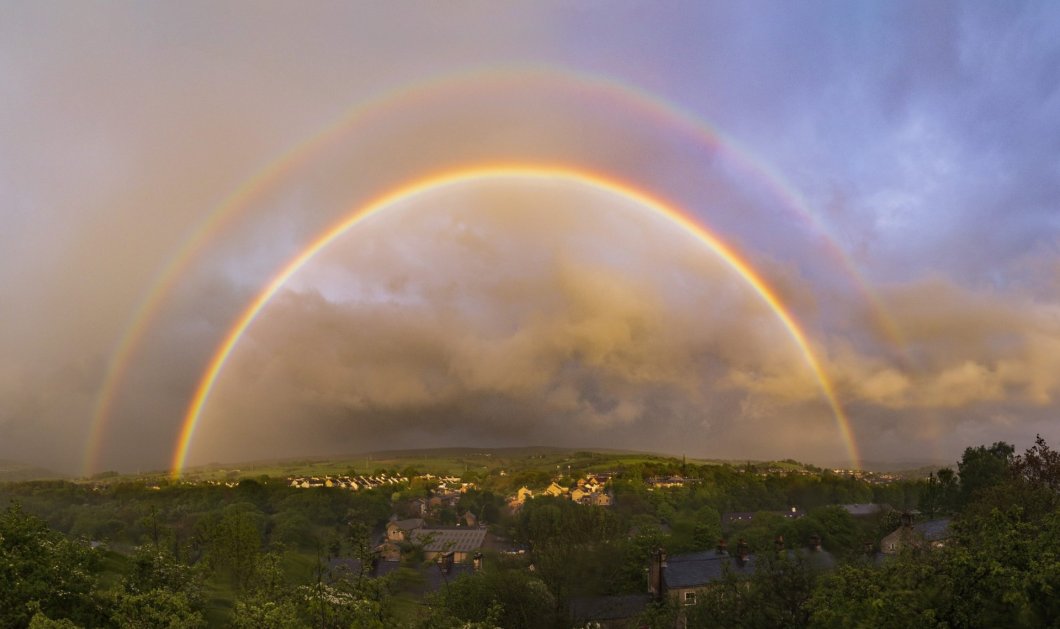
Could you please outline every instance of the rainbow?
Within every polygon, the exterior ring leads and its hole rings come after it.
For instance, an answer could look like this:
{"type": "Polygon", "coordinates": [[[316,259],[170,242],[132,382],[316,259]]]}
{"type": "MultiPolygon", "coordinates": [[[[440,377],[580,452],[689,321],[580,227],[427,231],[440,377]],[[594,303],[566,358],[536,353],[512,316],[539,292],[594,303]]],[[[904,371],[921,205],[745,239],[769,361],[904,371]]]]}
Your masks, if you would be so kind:
{"type": "Polygon", "coordinates": [[[812,371],[834,415],[839,434],[854,467],[860,467],[860,458],[849,421],[837,397],[832,381],[814,352],[806,335],[775,293],[745,260],[685,212],[627,184],[587,171],[552,165],[517,165],[470,167],[429,176],[403,185],[354,210],[314,239],[296,256],[285,264],[267,285],[245,309],[215,351],[199,383],[185,415],[172,459],[171,474],[175,479],[181,476],[198,422],[218,377],[240,339],[268,303],[292,276],[333,241],[366,219],[400,203],[439,189],[467,183],[501,179],[528,180],[555,180],[582,184],[623,197],[664,217],[684,230],[716,254],[763,299],[780,321],[798,348],[806,364],[812,371]]]}
{"type": "Polygon", "coordinates": [[[221,201],[187,236],[154,278],[124,327],[124,332],[111,352],[93,409],[82,472],[87,476],[97,468],[103,434],[132,359],[139,349],[148,329],[156,320],[166,299],[178,281],[215,235],[223,231],[252,203],[333,140],[363,127],[399,106],[420,106],[432,99],[442,99],[455,94],[464,97],[475,90],[502,90],[513,84],[542,83],[542,89],[557,87],[619,103],[652,120],[670,126],[705,146],[723,153],[791,211],[824,237],[824,249],[836,260],[869,305],[879,326],[893,346],[900,348],[906,345],[896,325],[843,249],[836,244],[803,197],[770,166],[681,106],[664,100],[642,89],[608,77],[533,65],[488,66],[406,83],[384,91],[352,108],[306,140],[264,165],[221,201]]]}

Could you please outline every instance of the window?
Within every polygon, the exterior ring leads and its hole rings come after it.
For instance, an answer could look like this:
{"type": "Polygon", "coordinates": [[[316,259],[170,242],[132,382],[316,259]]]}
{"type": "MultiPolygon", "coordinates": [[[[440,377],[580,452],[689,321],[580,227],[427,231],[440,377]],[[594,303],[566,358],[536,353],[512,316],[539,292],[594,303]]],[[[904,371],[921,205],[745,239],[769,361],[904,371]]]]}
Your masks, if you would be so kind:
{"type": "Polygon", "coordinates": [[[696,594],[694,591],[684,592],[684,605],[694,605],[696,602],[696,594]]]}

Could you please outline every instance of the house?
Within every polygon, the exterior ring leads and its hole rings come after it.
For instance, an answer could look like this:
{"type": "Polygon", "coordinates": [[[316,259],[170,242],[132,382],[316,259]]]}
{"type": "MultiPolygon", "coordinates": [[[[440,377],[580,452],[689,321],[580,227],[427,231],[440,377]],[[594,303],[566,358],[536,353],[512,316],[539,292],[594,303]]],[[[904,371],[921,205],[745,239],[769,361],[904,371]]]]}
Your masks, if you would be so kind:
{"type": "Polygon", "coordinates": [[[441,489],[440,488],[435,490],[428,500],[428,506],[429,510],[453,507],[457,505],[461,497],[461,493],[457,490],[441,489]]]}
{"type": "Polygon", "coordinates": [[[696,605],[698,594],[718,583],[729,573],[746,578],[754,573],[755,556],[749,554],[747,544],[741,541],[737,548],[737,554],[731,557],[722,545],[717,550],[691,553],[667,557],[664,550],[660,549],[654,554],[649,567],[649,591],[658,601],[666,597],[671,597],[683,605],[696,605]]]}
{"type": "Polygon", "coordinates": [[[533,498],[533,492],[525,486],[522,486],[516,493],[514,496],[509,496],[507,503],[509,508],[513,513],[518,511],[522,507],[526,500],[533,498]]]}
{"type": "Polygon", "coordinates": [[[612,506],[614,500],[612,494],[605,492],[598,492],[590,495],[589,498],[589,503],[595,506],[606,507],[612,506]]]}
{"type": "Polygon", "coordinates": [[[671,488],[682,487],[688,484],[695,482],[695,479],[687,478],[675,475],[673,476],[663,477],[659,476],[655,477],[651,477],[647,479],[646,484],[651,488],[671,488]]]}
{"type": "Polygon", "coordinates": [[[546,494],[554,497],[558,497],[567,494],[568,489],[559,485],[554,481],[544,490],[546,494]]]}
{"type": "MultiPolygon", "coordinates": [[[[447,556],[441,556],[430,564],[409,566],[397,561],[382,560],[379,556],[374,556],[365,576],[372,578],[384,577],[402,568],[415,572],[420,576],[412,581],[419,584],[412,589],[415,594],[422,595],[441,590],[448,582],[465,574],[471,574],[481,569],[481,557],[477,557],[470,563],[463,564],[454,562],[451,554],[447,556]]],[[[341,578],[356,578],[362,574],[361,569],[362,565],[360,559],[334,558],[329,561],[329,578],[333,580],[341,578]]]]}
{"type": "Polygon", "coordinates": [[[446,553],[451,553],[453,562],[463,563],[473,558],[486,544],[488,532],[486,528],[450,527],[436,527],[434,528],[422,528],[411,531],[410,538],[411,543],[422,546],[426,560],[435,559],[446,553]]]}
{"type": "Polygon", "coordinates": [[[829,571],[834,569],[837,565],[835,558],[830,552],[823,549],[820,536],[815,533],[810,539],[809,547],[804,557],[808,565],[812,568],[823,571],[829,571]]]}
{"type": "Polygon", "coordinates": [[[424,520],[420,518],[410,518],[402,520],[393,519],[387,524],[385,541],[377,547],[377,552],[382,559],[389,561],[398,561],[401,557],[403,543],[409,543],[421,547],[427,560],[435,559],[446,553],[452,553],[452,560],[459,564],[469,560],[491,541],[486,527],[427,527],[424,520]]]}
{"type": "MultiPolygon", "coordinates": [[[[755,556],[749,553],[748,545],[741,539],[735,555],[729,555],[723,539],[715,551],[704,551],[667,557],[661,549],[656,552],[649,567],[649,591],[658,601],[668,596],[682,605],[695,605],[703,592],[719,583],[729,574],[742,578],[750,577],[755,571],[755,556]]],[[[783,537],[778,537],[776,541],[776,552],[790,558],[801,557],[813,569],[824,571],[833,570],[837,564],[832,554],[822,548],[821,539],[817,534],[810,538],[808,548],[794,551],[784,549],[783,537]]]]}
{"type": "Polygon", "coordinates": [[[425,521],[421,518],[410,518],[401,520],[392,520],[387,524],[386,531],[386,540],[392,542],[409,541],[411,532],[424,527],[425,521]]]}
{"type": "Polygon", "coordinates": [[[912,524],[912,517],[908,514],[902,514],[903,522],[901,526],[881,540],[881,551],[886,555],[894,555],[900,553],[903,548],[939,548],[944,546],[951,535],[950,525],[951,519],[945,518],[930,520],[916,524],[912,524]]]}

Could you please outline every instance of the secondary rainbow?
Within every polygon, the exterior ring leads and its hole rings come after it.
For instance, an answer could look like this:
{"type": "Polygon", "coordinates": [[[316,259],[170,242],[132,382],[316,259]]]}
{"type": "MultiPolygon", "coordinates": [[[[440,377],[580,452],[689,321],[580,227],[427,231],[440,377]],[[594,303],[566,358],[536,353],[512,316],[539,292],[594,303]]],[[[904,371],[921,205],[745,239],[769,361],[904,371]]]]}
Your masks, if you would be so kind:
{"type": "Polygon", "coordinates": [[[602,175],[567,166],[514,164],[471,167],[440,173],[413,181],[384,194],[351,212],[308,244],[300,253],[283,266],[268,284],[245,309],[215,351],[186,411],[172,458],[171,473],[174,478],[180,477],[201,415],[216,381],[239,340],[270,300],[296,272],[334,240],[365,219],[399,203],[442,188],[472,182],[503,179],[530,180],[556,180],[582,184],[621,196],[670,220],[709,248],[754,289],[778,318],[798,348],[804,360],[815,376],[834,416],[839,434],[853,467],[860,467],[860,458],[848,419],[838,399],[833,385],[804,332],[776,294],[745,260],[709,231],[680,209],[629,185],[602,175]]]}
{"type": "Polygon", "coordinates": [[[122,335],[111,352],[93,409],[83,464],[84,475],[96,471],[103,434],[132,359],[141,345],[147,330],[156,319],[166,298],[197,256],[217,233],[221,233],[245,209],[274,185],[329,143],[370,124],[378,116],[390,113],[398,107],[426,106],[455,94],[465,98],[479,90],[489,93],[514,83],[523,86],[532,81],[540,82],[543,89],[558,86],[620,104],[680,131],[700,143],[723,153],[822,236],[826,250],[835,259],[868,303],[880,327],[894,347],[902,348],[904,341],[897,327],[878,298],[858,272],[856,266],[832,238],[801,195],[769,165],[686,109],[639,88],[609,77],[534,65],[480,67],[403,84],[363,101],[311,136],[259,169],[226,197],[192,230],[157,274],[131,315],[122,335]]]}

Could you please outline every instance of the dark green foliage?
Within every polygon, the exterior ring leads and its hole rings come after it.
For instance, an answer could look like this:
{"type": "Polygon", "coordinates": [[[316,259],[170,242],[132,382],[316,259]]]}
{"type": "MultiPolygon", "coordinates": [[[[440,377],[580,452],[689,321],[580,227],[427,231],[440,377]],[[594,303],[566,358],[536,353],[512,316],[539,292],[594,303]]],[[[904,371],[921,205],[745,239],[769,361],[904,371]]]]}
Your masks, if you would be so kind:
{"type": "Polygon", "coordinates": [[[949,615],[949,604],[952,599],[952,584],[932,563],[906,555],[887,563],[882,567],[854,564],[842,566],[835,572],[822,578],[810,602],[811,626],[832,629],[892,627],[928,628],[950,626],[942,619],[949,615]]]}
{"type": "Polygon", "coordinates": [[[808,603],[820,572],[806,558],[805,553],[759,553],[754,574],[750,579],[740,578],[729,572],[722,582],[700,594],[697,604],[686,610],[687,627],[757,628],[762,627],[806,627],[812,610],[808,603]]]}
{"type": "Polygon", "coordinates": [[[609,539],[624,533],[624,528],[611,510],[597,507],[588,507],[574,503],[568,499],[544,497],[532,500],[525,505],[518,519],[516,531],[517,538],[535,546],[545,544],[560,542],[568,544],[586,544],[609,539]]]}
{"type": "Polygon", "coordinates": [[[498,570],[481,572],[463,576],[451,582],[434,597],[430,604],[445,610],[445,614],[461,621],[481,622],[490,621],[506,629],[529,629],[552,626],[555,622],[556,600],[542,581],[521,570],[498,570]]]}
{"type": "Polygon", "coordinates": [[[189,566],[180,562],[165,548],[152,545],[146,545],[137,549],[132,558],[132,569],[125,579],[124,588],[132,594],[141,594],[154,590],[167,590],[184,594],[191,606],[197,609],[201,607],[204,601],[202,572],[198,568],[189,566]]]}
{"type": "Polygon", "coordinates": [[[253,506],[245,503],[228,506],[220,518],[203,526],[201,530],[201,538],[206,550],[205,561],[215,570],[227,575],[236,589],[240,591],[247,589],[250,585],[249,580],[262,545],[262,516],[253,506]]]}
{"type": "Polygon", "coordinates": [[[291,587],[286,583],[280,563],[281,559],[278,554],[269,553],[256,556],[253,572],[254,578],[250,580],[250,585],[237,602],[233,619],[233,626],[242,629],[282,629],[300,626],[298,604],[291,587]]]}
{"type": "Polygon", "coordinates": [[[206,622],[202,613],[196,609],[187,595],[182,592],[165,589],[154,589],[136,593],[125,591],[118,594],[111,617],[111,623],[123,629],[198,629],[206,627],[206,622]]]}
{"type": "Polygon", "coordinates": [[[580,505],[566,499],[545,497],[532,500],[525,505],[516,522],[516,538],[530,544],[532,551],[531,556],[536,573],[562,607],[570,597],[609,592],[614,584],[624,579],[630,568],[624,565],[625,555],[624,533],[626,529],[611,510],[580,505]]]}
{"type": "MultiPolygon", "coordinates": [[[[504,508],[504,495],[526,482],[537,489],[547,484],[557,460],[541,465],[550,471],[518,469],[507,462],[478,467],[483,488],[465,493],[451,515],[472,514],[531,550],[522,560],[488,556],[484,572],[448,581],[425,607],[420,599],[425,580],[406,567],[385,578],[370,577],[374,539],[398,504],[392,502],[393,487],[377,491],[294,489],[262,477],[241,480],[237,487],[120,481],[98,488],[59,481],[0,485],[0,493],[25,503],[0,513],[0,626],[53,628],[88,627],[402,627],[560,627],[568,624],[567,604],[572,597],[644,592],[650,554],[661,546],[671,554],[709,549],[724,535],[732,551],[738,538],[746,538],[757,558],[755,575],[740,581],[733,574],[701,593],[695,607],[664,601],[644,611],[643,626],[671,628],[680,619],[692,627],[1056,627],[1060,613],[1060,459],[1042,439],[1020,456],[1006,443],[967,449],[956,471],[942,469],[929,480],[876,485],[833,473],[785,474],[782,466],[694,465],[681,460],[628,456],[624,465],[595,468],[627,474],[612,483],[615,508],[586,507],[561,498],[536,498],[513,517],[504,508]],[[863,551],[899,526],[899,512],[919,504],[927,514],[952,514],[952,537],[943,548],[921,548],[877,565],[863,551]],[[841,566],[823,574],[805,548],[811,535],[819,535],[841,566]],[[834,504],[872,501],[889,503],[900,511],[855,519],[834,504]],[[677,474],[694,479],[684,487],[649,491],[642,478],[677,474]],[[722,531],[721,514],[727,511],[760,511],[752,522],[722,531]],[[61,534],[83,535],[110,544],[105,554],[61,534]],[[360,560],[352,574],[327,567],[331,557],[360,560]],[[809,513],[791,520],[767,512],[789,510],[792,505],[809,513]],[[784,536],[784,550],[775,550],[776,535],[784,536]]],[[[573,479],[601,460],[598,454],[582,453],[562,461],[573,479]]],[[[406,500],[428,487],[397,492],[406,500]]]]}
{"type": "Polygon", "coordinates": [[[84,542],[70,540],[51,530],[40,519],[24,513],[16,503],[0,513],[0,616],[8,626],[23,627],[28,625],[36,609],[51,618],[72,620],[83,625],[97,624],[101,607],[92,595],[97,580],[98,556],[84,542]]]}
{"type": "Polygon", "coordinates": [[[965,505],[971,502],[977,493],[986,490],[1003,482],[1008,474],[1013,457],[1014,449],[1012,445],[1002,442],[996,442],[991,447],[981,446],[966,449],[962,458],[958,464],[960,483],[960,504],[965,505]]]}
{"type": "Polygon", "coordinates": [[[1060,519],[1054,514],[1041,522],[1023,522],[1018,509],[1005,513],[995,511],[995,517],[980,527],[975,536],[965,535],[965,542],[980,542],[980,546],[958,545],[947,553],[945,568],[953,575],[955,591],[954,620],[964,624],[979,623],[985,626],[1013,626],[1036,627],[1060,618],[1060,607],[1054,593],[1060,585],[1060,519]]]}
{"type": "Polygon", "coordinates": [[[471,511],[480,523],[497,523],[501,521],[505,503],[503,495],[497,495],[490,491],[472,489],[462,495],[458,504],[458,510],[462,512],[471,511]]]}
{"type": "Polygon", "coordinates": [[[308,550],[313,548],[316,541],[313,526],[305,515],[294,511],[284,511],[271,517],[271,540],[275,543],[283,544],[287,546],[308,550]]]}
{"type": "Polygon", "coordinates": [[[878,567],[868,566],[845,566],[822,582],[812,600],[813,625],[827,627],[1054,627],[1060,619],[1060,604],[1055,593],[1060,591],[1060,515],[1056,485],[1049,484],[1059,466],[1054,453],[1040,440],[1023,455],[1014,457],[1008,443],[967,449],[960,465],[960,489],[953,537],[942,549],[912,551],[878,567]]]}

